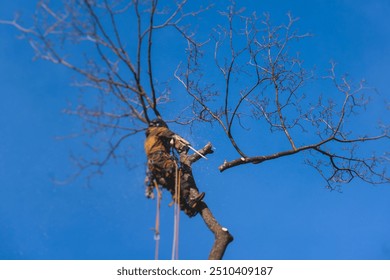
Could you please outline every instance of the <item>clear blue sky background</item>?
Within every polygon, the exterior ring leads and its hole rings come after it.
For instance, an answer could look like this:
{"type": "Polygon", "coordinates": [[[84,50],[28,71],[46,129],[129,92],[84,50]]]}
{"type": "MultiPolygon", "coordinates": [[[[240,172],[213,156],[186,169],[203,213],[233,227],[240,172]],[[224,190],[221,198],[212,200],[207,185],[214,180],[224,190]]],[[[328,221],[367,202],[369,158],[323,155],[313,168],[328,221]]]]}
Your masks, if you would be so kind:
{"type": "MultiPolygon", "coordinates": [[[[74,171],[68,157],[70,150],[79,153],[83,151],[82,139],[55,140],[59,136],[75,134],[81,129],[80,120],[61,114],[68,101],[77,101],[78,89],[70,86],[72,73],[58,66],[41,61],[32,61],[33,52],[26,42],[16,39],[17,32],[9,26],[0,26],[0,259],[154,259],[153,228],[155,215],[155,201],[145,200],[143,185],[145,160],[141,141],[128,143],[134,151],[134,168],[130,171],[120,165],[110,164],[103,176],[94,180],[90,188],[82,180],[63,186],[54,185],[50,179],[54,176],[62,178],[74,171]]],[[[235,238],[225,254],[225,259],[390,259],[390,185],[374,186],[355,181],[343,188],[343,193],[327,191],[321,178],[314,170],[303,164],[303,157],[297,156],[278,160],[261,165],[240,167],[220,174],[216,167],[226,158],[233,159],[233,155],[217,133],[211,130],[191,136],[186,127],[173,127],[177,132],[191,139],[195,146],[199,147],[211,140],[218,150],[207,160],[193,166],[200,190],[207,192],[206,201],[218,220],[231,231],[235,238]]],[[[284,19],[288,11],[301,18],[298,29],[315,34],[313,38],[301,45],[309,63],[324,70],[331,58],[339,63],[341,72],[349,72],[352,77],[367,79],[383,96],[375,98],[364,125],[375,125],[376,119],[388,120],[389,114],[383,110],[383,100],[389,97],[390,49],[389,0],[278,1],[241,1],[243,6],[260,14],[268,10],[276,22],[284,19]]],[[[206,259],[214,238],[199,217],[190,219],[183,215],[181,219],[180,240],[180,257],[184,259],[206,259]]],[[[170,259],[172,237],[173,209],[168,207],[169,199],[166,194],[162,209],[160,258],[170,259]]],[[[16,11],[22,11],[25,17],[34,11],[34,1],[26,0],[0,1],[0,19],[10,19],[16,11]]],[[[381,151],[390,149],[381,142],[377,149],[381,151]]]]}

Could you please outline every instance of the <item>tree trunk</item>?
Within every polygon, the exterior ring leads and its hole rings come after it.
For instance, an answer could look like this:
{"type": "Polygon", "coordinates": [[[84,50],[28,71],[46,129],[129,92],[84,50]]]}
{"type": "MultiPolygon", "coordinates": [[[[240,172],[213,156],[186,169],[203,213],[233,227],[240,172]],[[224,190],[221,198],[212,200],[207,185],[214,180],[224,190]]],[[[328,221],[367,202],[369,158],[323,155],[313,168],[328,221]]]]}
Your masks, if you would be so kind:
{"type": "MultiPolygon", "coordinates": [[[[229,232],[227,228],[221,226],[217,221],[208,207],[206,203],[202,201],[198,204],[197,209],[208,228],[213,232],[215,239],[214,243],[209,255],[208,259],[213,260],[221,260],[224,254],[229,243],[233,241],[233,236],[229,232]]],[[[194,186],[193,190],[197,190],[196,184],[192,173],[192,169],[191,165],[202,157],[198,154],[194,154],[189,156],[185,153],[180,154],[180,160],[182,164],[183,168],[183,179],[191,182],[194,186]]],[[[204,148],[198,151],[200,154],[205,155],[213,153],[212,146],[210,142],[204,148]]]]}

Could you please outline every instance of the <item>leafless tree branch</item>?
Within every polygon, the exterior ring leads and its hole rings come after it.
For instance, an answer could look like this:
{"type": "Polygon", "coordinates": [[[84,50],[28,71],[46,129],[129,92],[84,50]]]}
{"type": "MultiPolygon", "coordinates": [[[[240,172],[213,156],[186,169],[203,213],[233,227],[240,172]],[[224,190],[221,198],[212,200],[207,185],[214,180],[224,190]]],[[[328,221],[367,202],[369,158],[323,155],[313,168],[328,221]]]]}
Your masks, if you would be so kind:
{"type": "Polygon", "coordinates": [[[323,94],[307,96],[304,92],[308,84],[315,81],[313,72],[305,69],[298,53],[295,54],[291,51],[300,40],[310,37],[310,33],[300,34],[293,28],[298,19],[287,13],[287,23],[274,26],[268,13],[259,19],[255,14],[246,17],[241,10],[237,10],[234,3],[228,10],[220,13],[226,20],[226,25],[217,27],[213,36],[215,42],[213,56],[216,68],[220,72],[221,84],[225,87],[215,93],[210,90],[199,66],[198,57],[189,52],[187,64],[181,64],[176,71],[175,76],[196,104],[194,112],[199,120],[213,121],[220,125],[238,155],[237,159],[226,161],[218,167],[221,172],[233,167],[250,163],[255,164],[303,152],[310,156],[323,159],[314,164],[308,159],[308,163],[323,174],[329,168],[331,176],[324,176],[329,186],[350,182],[342,178],[348,173],[349,179],[358,178],[371,183],[385,183],[390,181],[385,173],[386,156],[376,157],[360,155],[355,147],[371,141],[386,141],[389,137],[386,126],[376,135],[354,136],[351,130],[346,127],[346,122],[367,105],[368,101],[363,94],[368,90],[363,81],[357,84],[348,80],[346,76],[339,78],[336,74],[336,64],[332,63],[328,74],[324,80],[332,82],[334,90],[328,94],[335,97],[326,101],[323,94]],[[244,131],[239,129],[242,124],[241,119],[245,114],[257,120],[258,126],[268,125],[273,135],[283,134],[291,148],[270,154],[260,155],[253,155],[252,146],[247,143],[242,144],[232,132],[243,135],[244,131]],[[318,140],[310,142],[303,141],[302,133],[316,135],[318,140]],[[336,164],[336,160],[343,161],[342,165],[336,164]],[[202,117],[206,111],[209,119],[202,117]]]}

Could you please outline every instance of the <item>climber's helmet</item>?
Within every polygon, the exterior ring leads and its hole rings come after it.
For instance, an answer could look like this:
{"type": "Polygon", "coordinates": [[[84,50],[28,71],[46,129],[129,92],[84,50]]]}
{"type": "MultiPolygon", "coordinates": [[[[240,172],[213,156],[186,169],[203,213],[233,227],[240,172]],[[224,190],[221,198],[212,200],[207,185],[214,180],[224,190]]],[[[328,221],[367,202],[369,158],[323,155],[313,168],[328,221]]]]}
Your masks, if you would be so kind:
{"type": "Polygon", "coordinates": [[[168,128],[167,124],[161,119],[155,119],[151,121],[150,120],[149,127],[164,127],[168,128]]]}

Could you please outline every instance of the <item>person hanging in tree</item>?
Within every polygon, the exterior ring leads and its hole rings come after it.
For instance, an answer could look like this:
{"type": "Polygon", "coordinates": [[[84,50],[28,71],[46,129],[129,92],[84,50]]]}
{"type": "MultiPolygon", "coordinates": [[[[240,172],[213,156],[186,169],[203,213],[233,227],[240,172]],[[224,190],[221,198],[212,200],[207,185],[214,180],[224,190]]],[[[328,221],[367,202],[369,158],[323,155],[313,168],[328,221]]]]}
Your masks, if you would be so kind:
{"type": "Polygon", "coordinates": [[[205,192],[199,193],[194,181],[192,177],[184,176],[185,172],[177,172],[181,167],[179,163],[172,154],[174,149],[179,153],[187,153],[189,148],[190,143],[170,130],[165,122],[160,119],[155,119],[150,122],[146,132],[146,138],[144,146],[148,161],[147,163],[148,167],[146,194],[148,198],[153,198],[154,181],[170,192],[175,199],[175,187],[178,182],[180,183],[180,208],[190,217],[195,216],[198,212],[196,208],[198,204],[205,196],[205,192]]]}

